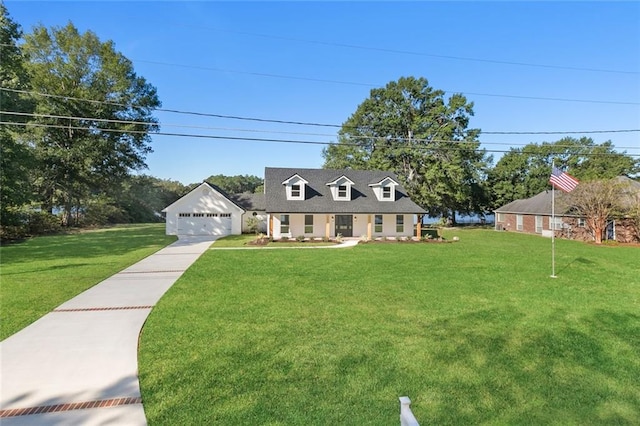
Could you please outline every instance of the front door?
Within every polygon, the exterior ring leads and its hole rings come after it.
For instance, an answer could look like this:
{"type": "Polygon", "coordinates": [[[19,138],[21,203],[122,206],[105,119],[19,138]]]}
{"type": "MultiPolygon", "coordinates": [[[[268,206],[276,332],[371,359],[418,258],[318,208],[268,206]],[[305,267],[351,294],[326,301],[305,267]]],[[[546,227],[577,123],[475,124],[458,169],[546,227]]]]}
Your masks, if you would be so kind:
{"type": "Polygon", "coordinates": [[[343,238],[344,237],[353,237],[353,215],[335,215],[335,235],[341,234],[343,238]]]}

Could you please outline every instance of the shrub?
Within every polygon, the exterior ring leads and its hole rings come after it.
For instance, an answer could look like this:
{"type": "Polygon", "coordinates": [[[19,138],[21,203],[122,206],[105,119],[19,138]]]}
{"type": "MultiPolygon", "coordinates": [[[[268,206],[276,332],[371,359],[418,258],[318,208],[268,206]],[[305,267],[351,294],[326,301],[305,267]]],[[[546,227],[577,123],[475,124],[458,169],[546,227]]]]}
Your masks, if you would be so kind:
{"type": "Polygon", "coordinates": [[[26,230],[29,235],[41,235],[52,234],[60,232],[61,228],[60,218],[57,216],[46,212],[38,211],[36,212],[31,212],[27,214],[26,223],[26,230]]]}
{"type": "Polygon", "coordinates": [[[305,241],[305,237],[304,235],[300,235],[296,237],[296,241],[299,242],[303,242],[305,241]]]}

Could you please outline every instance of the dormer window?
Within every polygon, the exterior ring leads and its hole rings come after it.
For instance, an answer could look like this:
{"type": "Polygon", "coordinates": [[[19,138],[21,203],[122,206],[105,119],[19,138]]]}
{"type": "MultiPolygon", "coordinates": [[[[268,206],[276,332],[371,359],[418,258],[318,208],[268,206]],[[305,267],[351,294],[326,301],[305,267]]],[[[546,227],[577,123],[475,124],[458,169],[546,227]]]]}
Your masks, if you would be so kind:
{"type": "Polygon", "coordinates": [[[388,200],[392,198],[392,188],[389,186],[384,186],[386,187],[382,187],[382,198],[388,200]]]}
{"type": "Polygon", "coordinates": [[[286,196],[287,200],[305,200],[305,189],[308,182],[300,176],[296,174],[283,182],[282,184],[285,185],[286,196]]]}
{"type": "Polygon", "coordinates": [[[351,201],[352,186],[355,183],[344,175],[326,184],[330,187],[330,189],[332,196],[335,201],[351,201]]]}
{"type": "Polygon", "coordinates": [[[395,201],[396,188],[398,185],[398,183],[389,177],[385,177],[382,181],[369,184],[373,191],[379,201],[395,201]]]}

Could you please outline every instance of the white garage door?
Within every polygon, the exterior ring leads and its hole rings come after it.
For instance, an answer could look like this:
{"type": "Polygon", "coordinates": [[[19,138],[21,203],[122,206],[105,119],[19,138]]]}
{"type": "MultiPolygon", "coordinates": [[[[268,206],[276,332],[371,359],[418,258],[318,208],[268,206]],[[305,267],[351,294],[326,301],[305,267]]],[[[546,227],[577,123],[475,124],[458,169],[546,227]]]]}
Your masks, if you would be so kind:
{"type": "Polygon", "coordinates": [[[227,235],[231,234],[232,230],[231,214],[203,213],[179,213],[178,218],[178,235],[227,235]]]}

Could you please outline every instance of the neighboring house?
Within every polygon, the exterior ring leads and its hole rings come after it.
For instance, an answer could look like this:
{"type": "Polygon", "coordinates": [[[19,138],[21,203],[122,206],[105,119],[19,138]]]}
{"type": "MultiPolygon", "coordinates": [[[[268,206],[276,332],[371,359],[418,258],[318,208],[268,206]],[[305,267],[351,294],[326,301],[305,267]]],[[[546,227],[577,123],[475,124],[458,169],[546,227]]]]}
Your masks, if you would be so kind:
{"type": "Polygon", "coordinates": [[[221,236],[233,234],[240,234],[247,229],[247,217],[256,217],[262,220],[262,229],[266,231],[266,216],[264,210],[264,194],[241,194],[229,195],[215,185],[204,182],[197,187],[163,210],[166,215],[166,235],[214,235],[221,236]]]}
{"type": "MultiPolygon", "coordinates": [[[[555,229],[555,236],[585,241],[593,241],[593,236],[586,224],[585,218],[571,214],[570,209],[565,201],[566,197],[562,191],[555,190],[555,223],[552,223],[552,191],[548,190],[526,199],[516,200],[495,210],[495,230],[514,231],[541,235],[550,237],[555,229]]],[[[622,242],[632,242],[638,238],[630,218],[620,217],[609,220],[603,239],[614,240],[622,242]]],[[[640,192],[640,183],[625,177],[618,177],[619,181],[629,185],[631,191],[640,192]]]]}
{"type": "Polygon", "coordinates": [[[276,168],[266,168],[264,182],[268,223],[268,235],[275,239],[300,237],[313,238],[358,237],[365,236],[369,239],[380,237],[406,237],[414,235],[415,215],[427,213],[410,199],[394,173],[382,171],[276,168]]]}

